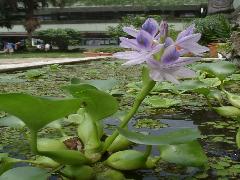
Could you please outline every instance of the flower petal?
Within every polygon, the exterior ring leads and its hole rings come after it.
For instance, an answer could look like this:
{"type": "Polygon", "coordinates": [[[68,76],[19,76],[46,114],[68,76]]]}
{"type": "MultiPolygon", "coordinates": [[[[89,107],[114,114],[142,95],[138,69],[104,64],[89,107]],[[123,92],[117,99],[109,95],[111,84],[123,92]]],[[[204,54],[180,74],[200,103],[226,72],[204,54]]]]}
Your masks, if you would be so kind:
{"type": "Polygon", "coordinates": [[[196,75],[195,71],[189,69],[185,67],[181,67],[173,73],[174,76],[178,78],[192,78],[196,77],[196,75]]]}
{"type": "Polygon", "coordinates": [[[178,59],[180,55],[178,51],[177,51],[175,46],[171,45],[172,46],[167,47],[164,52],[162,56],[161,61],[163,64],[169,64],[174,62],[178,59]]]}
{"type": "Polygon", "coordinates": [[[153,40],[153,38],[149,33],[143,30],[140,30],[140,31],[137,36],[136,39],[137,43],[139,48],[147,50],[151,50],[154,38],[153,40]]]}
{"type": "Polygon", "coordinates": [[[178,34],[177,41],[185,37],[193,34],[195,30],[195,24],[194,24],[190,26],[189,27],[178,34]]]}
{"type": "Polygon", "coordinates": [[[169,46],[174,44],[174,42],[172,38],[168,37],[167,37],[165,41],[164,46],[166,48],[169,46]]]}
{"type": "Polygon", "coordinates": [[[199,45],[197,42],[200,40],[201,36],[202,35],[198,33],[196,34],[192,34],[194,35],[187,36],[175,42],[175,45],[180,47],[188,51],[189,52],[193,53],[197,55],[201,55],[201,53],[208,51],[210,50],[207,47],[199,45]]]}
{"type": "Polygon", "coordinates": [[[140,57],[138,56],[142,56],[143,55],[136,51],[126,51],[124,52],[118,52],[113,54],[113,57],[120,59],[134,59],[140,57]]]}
{"type": "Polygon", "coordinates": [[[130,35],[131,35],[131,36],[136,38],[139,31],[132,26],[128,27],[123,27],[123,31],[130,35]]]}
{"type": "Polygon", "coordinates": [[[120,42],[121,40],[120,46],[124,48],[129,48],[135,50],[141,50],[141,48],[139,48],[135,39],[129,39],[124,37],[120,37],[120,42]]]}
{"type": "Polygon", "coordinates": [[[157,21],[152,18],[148,18],[142,26],[143,31],[144,30],[154,37],[155,37],[158,31],[158,25],[157,21]]]}

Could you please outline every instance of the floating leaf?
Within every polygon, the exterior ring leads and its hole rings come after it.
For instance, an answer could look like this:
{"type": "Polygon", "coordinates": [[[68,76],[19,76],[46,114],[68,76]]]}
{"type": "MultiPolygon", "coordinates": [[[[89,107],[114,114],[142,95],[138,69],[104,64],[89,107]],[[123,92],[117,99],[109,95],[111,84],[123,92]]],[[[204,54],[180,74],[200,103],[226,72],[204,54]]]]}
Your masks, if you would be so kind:
{"type": "Polygon", "coordinates": [[[204,95],[208,95],[208,94],[210,91],[208,86],[202,82],[198,80],[187,80],[183,81],[179,86],[178,84],[177,89],[183,91],[187,91],[199,93],[204,95]]]}
{"type": "Polygon", "coordinates": [[[159,96],[152,96],[148,98],[146,98],[144,102],[149,105],[155,108],[168,108],[175,105],[179,104],[180,102],[179,100],[166,98],[162,98],[159,96]]]}
{"type": "Polygon", "coordinates": [[[200,144],[196,141],[192,141],[185,144],[173,145],[167,145],[159,146],[160,154],[161,159],[162,159],[171,163],[174,163],[186,166],[190,166],[199,167],[204,166],[207,162],[207,158],[200,144]]]}
{"type": "Polygon", "coordinates": [[[23,128],[25,125],[22,120],[21,120],[18,118],[14,116],[8,116],[6,117],[0,118],[0,126],[4,126],[14,128],[23,128]]]}
{"type": "Polygon", "coordinates": [[[227,92],[226,91],[227,97],[230,103],[234,106],[238,108],[240,108],[240,96],[227,92]]]}
{"type": "Polygon", "coordinates": [[[221,85],[221,81],[217,78],[207,78],[199,80],[208,86],[206,87],[217,87],[221,85]]]}
{"type": "Polygon", "coordinates": [[[236,71],[236,67],[233,63],[225,61],[219,61],[215,63],[204,63],[196,66],[195,65],[196,69],[207,72],[208,73],[213,76],[217,77],[221,80],[223,80],[228,76],[232,74],[236,71]]]}
{"type": "Polygon", "coordinates": [[[219,115],[230,118],[235,118],[240,116],[240,109],[237,108],[233,106],[224,106],[220,107],[215,107],[214,109],[219,115]]]}
{"type": "Polygon", "coordinates": [[[25,72],[25,76],[30,79],[33,79],[38,78],[44,74],[46,72],[41,71],[37,69],[32,69],[34,70],[29,70],[25,72]]]}
{"type": "Polygon", "coordinates": [[[35,167],[32,167],[29,166],[25,167],[19,167],[12,169],[9,170],[0,176],[0,180],[33,180],[45,180],[47,179],[49,175],[47,171],[47,170],[35,167]]]}
{"type": "Polygon", "coordinates": [[[167,132],[162,134],[158,136],[150,135],[146,135],[139,133],[133,132],[120,128],[118,128],[119,133],[123,136],[127,138],[128,140],[138,144],[153,145],[163,145],[180,144],[195,140],[195,139],[200,138],[200,132],[196,129],[189,128],[179,129],[176,130],[171,132],[167,132]]]}
{"type": "Polygon", "coordinates": [[[115,98],[107,93],[101,91],[96,89],[91,88],[90,85],[82,84],[84,85],[75,85],[65,86],[64,88],[70,92],[73,96],[82,100],[84,105],[83,108],[85,108],[87,112],[95,121],[97,120],[101,120],[115,113],[118,109],[118,103],[115,98]]]}
{"type": "Polygon", "coordinates": [[[35,131],[37,131],[41,128],[45,126],[47,124],[55,120],[76,112],[79,109],[81,100],[77,99],[59,99],[51,98],[51,99],[33,96],[25,94],[15,93],[11,94],[0,94],[0,110],[2,110],[19,118],[31,129],[35,131]]]}
{"type": "Polygon", "coordinates": [[[99,80],[81,80],[77,78],[72,78],[71,81],[72,84],[88,84],[93,86],[99,89],[104,91],[112,89],[117,83],[117,80],[115,79],[99,80]]]}

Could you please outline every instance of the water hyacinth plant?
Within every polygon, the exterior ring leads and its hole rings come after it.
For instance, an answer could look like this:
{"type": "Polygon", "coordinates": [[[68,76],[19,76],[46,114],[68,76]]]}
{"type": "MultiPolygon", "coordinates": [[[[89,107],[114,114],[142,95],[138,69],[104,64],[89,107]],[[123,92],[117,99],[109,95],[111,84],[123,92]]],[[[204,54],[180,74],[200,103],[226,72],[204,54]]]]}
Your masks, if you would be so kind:
{"type": "Polygon", "coordinates": [[[8,154],[4,153],[0,154],[0,180],[19,178],[21,172],[25,171],[32,172],[23,176],[24,179],[34,179],[36,176],[39,179],[44,179],[52,173],[56,173],[66,179],[75,179],[79,180],[96,179],[110,179],[121,180],[125,178],[121,171],[142,169],[145,168],[154,168],[161,160],[186,166],[205,167],[207,160],[206,155],[197,140],[200,136],[199,130],[195,128],[168,128],[157,136],[128,130],[127,126],[129,122],[135,114],[143,101],[154,87],[156,82],[167,81],[179,84],[179,78],[190,78],[195,76],[195,72],[184,66],[200,59],[201,55],[209,49],[197,43],[201,36],[199,33],[195,34],[193,25],[188,28],[179,34],[175,43],[168,35],[168,25],[166,21],[162,21],[160,25],[152,18],[146,20],[141,29],[136,29],[132,27],[124,27],[124,31],[130,34],[128,38],[124,37],[120,38],[121,42],[120,46],[128,49],[127,51],[114,54],[116,58],[127,60],[123,65],[135,65],[145,63],[142,74],[143,87],[139,94],[138,94],[132,107],[129,111],[121,120],[120,124],[111,135],[105,135],[103,127],[102,120],[116,113],[118,109],[118,101],[106,91],[114,85],[113,80],[107,81],[102,81],[98,80],[92,81],[79,81],[75,79],[71,84],[62,88],[71,95],[71,98],[53,98],[39,97],[23,94],[0,94],[0,110],[4,111],[19,118],[29,128],[29,141],[31,146],[32,152],[36,155],[36,159],[26,160],[11,158],[8,154]],[[45,138],[43,139],[38,137],[38,131],[47,126],[55,127],[61,131],[63,125],[56,120],[68,116],[65,121],[73,123],[77,126],[76,131],[76,137],[68,136],[62,132],[62,138],[54,139],[45,138]],[[146,145],[145,152],[130,149],[129,145],[139,144],[146,145]],[[12,168],[15,164],[20,162],[26,162],[36,167],[28,167],[12,168]],[[152,146],[156,146],[160,153],[157,157],[152,157],[152,146]],[[194,54],[199,57],[182,57],[188,53],[194,54]]]}

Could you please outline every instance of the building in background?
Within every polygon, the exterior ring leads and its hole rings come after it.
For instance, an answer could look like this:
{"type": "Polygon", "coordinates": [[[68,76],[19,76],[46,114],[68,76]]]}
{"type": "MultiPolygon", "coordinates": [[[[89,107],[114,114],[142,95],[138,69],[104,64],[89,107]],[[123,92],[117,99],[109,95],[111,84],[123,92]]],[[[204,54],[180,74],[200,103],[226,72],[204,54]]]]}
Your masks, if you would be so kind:
{"type": "MultiPolygon", "coordinates": [[[[209,2],[206,0],[157,0],[147,1],[148,4],[139,4],[138,0],[126,1],[117,1],[110,5],[98,4],[92,4],[88,1],[91,4],[76,4],[70,7],[58,8],[54,7],[49,4],[47,8],[42,8],[34,12],[36,18],[38,18],[41,22],[41,27],[37,30],[45,30],[51,28],[72,28],[82,32],[83,36],[82,45],[90,46],[105,45],[113,45],[118,43],[118,41],[108,36],[107,31],[109,26],[117,26],[122,17],[128,15],[148,14],[151,15],[160,15],[169,20],[170,24],[174,25],[175,29],[181,31],[184,27],[185,22],[195,18],[207,16],[207,11],[216,12],[217,9],[221,11],[228,11],[232,9],[233,0],[209,0],[209,2]]],[[[14,16],[15,18],[13,29],[0,28],[0,38],[4,39],[17,41],[27,37],[27,34],[22,24],[25,16],[23,13],[19,12],[14,16]]],[[[20,8],[24,8],[19,4],[20,8]]]]}

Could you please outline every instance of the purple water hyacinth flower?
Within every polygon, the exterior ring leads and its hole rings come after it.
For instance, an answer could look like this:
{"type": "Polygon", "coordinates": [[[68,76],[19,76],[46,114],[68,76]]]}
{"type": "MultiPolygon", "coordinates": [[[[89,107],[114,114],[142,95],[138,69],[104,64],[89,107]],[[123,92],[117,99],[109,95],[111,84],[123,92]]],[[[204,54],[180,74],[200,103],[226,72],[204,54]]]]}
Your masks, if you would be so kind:
{"type": "Polygon", "coordinates": [[[196,76],[196,73],[193,71],[185,67],[184,66],[200,59],[199,57],[180,57],[176,60],[171,62],[166,63],[160,62],[162,61],[157,61],[153,59],[152,59],[146,62],[150,68],[150,77],[155,81],[161,82],[162,81],[169,81],[176,84],[180,84],[179,83],[178,79],[187,78],[192,78],[196,76]]]}
{"type": "Polygon", "coordinates": [[[152,57],[155,54],[160,51],[161,48],[163,48],[163,44],[159,44],[156,39],[157,34],[159,30],[159,26],[157,22],[153,19],[152,18],[148,18],[144,23],[142,26],[142,29],[138,30],[136,29],[132,26],[123,28],[123,31],[127,33],[135,39],[131,39],[123,37],[120,38],[121,43],[120,44],[121,47],[128,48],[132,50],[133,51],[119,52],[114,54],[113,56],[117,58],[122,59],[128,60],[127,62],[122,65],[131,65],[140,64],[146,61],[152,57]]]}
{"type": "Polygon", "coordinates": [[[156,38],[158,40],[160,40],[162,37],[163,40],[167,38],[168,34],[168,25],[167,21],[161,21],[159,28],[159,33],[156,38]]]}
{"type": "Polygon", "coordinates": [[[196,26],[192,25],[185,30],[180,33],[179,34],[175,43],[173,44],[180,50],[180,54],[183,55],[190,52],[196,55],[203,55],[201,54],[209,50],[210,49],[204,46],[199,45],[198,42],[200,40],[201,36],[201,34],[199,33],[194,34],[195,28],[195,27],[196,26]]]}

